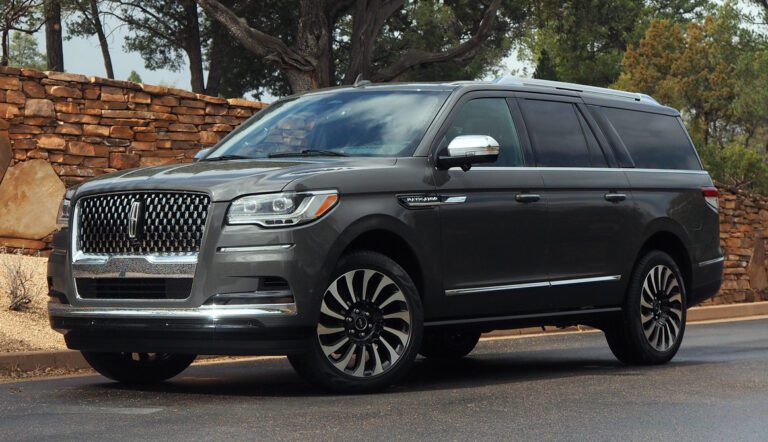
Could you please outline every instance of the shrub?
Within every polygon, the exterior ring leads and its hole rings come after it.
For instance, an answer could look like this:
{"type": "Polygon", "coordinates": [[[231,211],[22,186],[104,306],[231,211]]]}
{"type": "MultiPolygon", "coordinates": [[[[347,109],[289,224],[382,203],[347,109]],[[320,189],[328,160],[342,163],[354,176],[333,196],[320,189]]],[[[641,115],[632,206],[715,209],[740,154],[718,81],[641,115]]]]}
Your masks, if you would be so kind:
{"type": "Polygon", "coordinates": [[[35,281],[35,267],[24,260],[24,250],[17,250],[13,253],[8,254],[4,249],[0,249],[0,282],[3,290],[8,296],[9,301],[8,308],[13,311],[22,311],[31,303],[33,298],[40,289],[35,281]]]}

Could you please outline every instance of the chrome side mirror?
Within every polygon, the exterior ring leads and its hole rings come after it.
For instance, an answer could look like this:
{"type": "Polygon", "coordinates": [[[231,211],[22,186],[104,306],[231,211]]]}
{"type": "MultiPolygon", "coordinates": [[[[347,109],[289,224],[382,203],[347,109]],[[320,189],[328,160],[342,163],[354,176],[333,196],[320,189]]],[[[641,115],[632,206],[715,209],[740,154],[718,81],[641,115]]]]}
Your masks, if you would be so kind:
{"type": "Polygon", "coordinates": [[[473,164],[495,162],[498,158],[500,150],[499,143],[492,137],[485,135],[465,135],[455,137],[441,154],[438,158],[437,163],[440,168],[447,169],[453,167],[460,167],[465,171],[469,170],[473,164]]]}
{"type": "Polygon", "coordinates": [[[198,161],[206,156],[207,156],[207,154],[211,152],[212,148],[204,148],[197,152],[194,157],[194,161],[198,161]]]}

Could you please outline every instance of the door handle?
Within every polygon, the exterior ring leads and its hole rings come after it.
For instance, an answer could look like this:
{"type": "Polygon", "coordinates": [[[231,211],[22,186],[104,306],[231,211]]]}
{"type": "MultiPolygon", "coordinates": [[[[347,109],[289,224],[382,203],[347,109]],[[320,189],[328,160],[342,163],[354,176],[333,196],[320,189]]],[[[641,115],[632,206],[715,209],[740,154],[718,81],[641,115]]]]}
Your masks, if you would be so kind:
{"type": "Polygon", "coordinates": [[[605,200],[606,200],[610,202],[620,202],[625,200],[627,196],[626,194],[609,192],[604,195],[605,200]]]}
{"type": "Polygon", "coordinates": [[[541,197],[539,194],[535,194],[524,193],[520,194],[515,194],[515,199],[517,202],[526,203],[539,201],[541,197]]]}

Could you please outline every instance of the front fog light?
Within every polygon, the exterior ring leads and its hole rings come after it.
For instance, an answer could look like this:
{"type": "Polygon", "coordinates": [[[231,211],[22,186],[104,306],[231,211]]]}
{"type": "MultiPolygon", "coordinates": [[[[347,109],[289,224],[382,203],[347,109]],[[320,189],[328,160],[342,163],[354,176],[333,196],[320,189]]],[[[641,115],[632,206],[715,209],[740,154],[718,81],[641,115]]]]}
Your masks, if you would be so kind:
{"type": "Polygon", "coordinates": [[[227,215],[228,224],[254,224],[264,227],[279,227],[297,225],[309,222],[319,218],[329,211],[337,204],[339,197],[337,192],[333,190],[296,193],[285,193],[258,195],[242,197],[232,202],[227,215]]]}

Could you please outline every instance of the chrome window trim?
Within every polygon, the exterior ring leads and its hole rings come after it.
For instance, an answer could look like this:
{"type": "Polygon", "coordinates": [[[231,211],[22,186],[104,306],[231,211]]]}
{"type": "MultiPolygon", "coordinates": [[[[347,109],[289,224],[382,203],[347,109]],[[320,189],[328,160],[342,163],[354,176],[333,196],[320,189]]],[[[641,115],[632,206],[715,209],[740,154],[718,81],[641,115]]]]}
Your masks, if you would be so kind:
{"type": "Polygon", "coordinates": [[[159,319],[200,319],[214,321],[229,318],[247,318],[261,316],[294,315],[298,312],[295,303],[285,304],[257,304],[245,306],[202,306],[195,308],[132,308],[110,307],[76,307],[52,301],[47,304],[50,317],[79,318],[136,318],[159,319]]]}
{"type": "Polygon", "coordinates": [[[251,252],[263,252],[280,251],[292,249],[294,246],[294,244],[279,244],[277,245],[246,246],[219,247],[217,252],[226,253],[251,252]]]}
{"type": "Polygon", "coordinates": [[[721,257],[709,260],[703,261],[698,264],[699,267],[703,267],[725,261],[725,256],[721,256],[721,257]]]}
{"type": "Polygon", "coordinates": [[[605,276],[562,280],[546,281],[527,283],[493,286],[470,288],[453,289],[445,290],[445,294],[449,296],[500,291],[533,288],[548,287],[577,284],[600,282],[620,281],[622,275],[612,275],[610,276],[605,276]]]}

